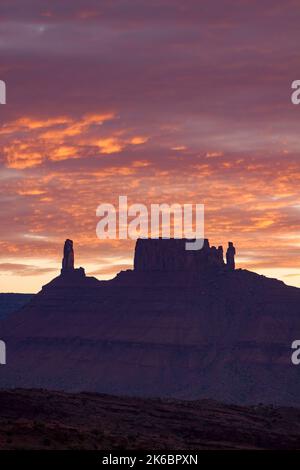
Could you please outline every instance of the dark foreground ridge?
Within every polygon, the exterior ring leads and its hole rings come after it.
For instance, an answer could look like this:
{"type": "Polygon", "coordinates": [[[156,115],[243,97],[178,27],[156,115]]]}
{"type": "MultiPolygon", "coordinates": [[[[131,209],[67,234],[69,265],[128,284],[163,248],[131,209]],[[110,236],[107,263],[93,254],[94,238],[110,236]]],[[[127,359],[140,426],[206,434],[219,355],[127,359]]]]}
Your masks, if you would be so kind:
{"type": "Polygon", "coordinates": [[[210,247],[207,239],[201,251],[185,251],[185,240],[137,240],[133,270],[122,271],[111,281],[102,281],[86,276],[83,268],[75,269],[73,243],[70,239],[65,244],[61,274],[44,287],[26,306],[0,323],[0,338],[7,342],[7,364],[1,367],[0,388],[12,387],[57,389],[71,392],[84,391],[147,397],[155,396],[188,399],[212,398],[224,402],[244,404],[269,403],[285,405],[300,405],[300,369],[291,362],[291,343],[300,337],[300,289],[287,286],[280,281],[235,268],[233,243],[229,244],[224,261],[222,248],[210,247]]]}
{"type": "Polygon", "coordinates": [[[236,449],[300,449],[300,410],[292,408],[280,408],[268,406],[243,407],[223,404],[209,400],[188,401],[132,398],[92,394],[87,393],[71,394],[38,390],[0,391],[0,450],[25,449],[41,450],[68,449],[134,450],[165,449],[169,450],[236,449]]]}

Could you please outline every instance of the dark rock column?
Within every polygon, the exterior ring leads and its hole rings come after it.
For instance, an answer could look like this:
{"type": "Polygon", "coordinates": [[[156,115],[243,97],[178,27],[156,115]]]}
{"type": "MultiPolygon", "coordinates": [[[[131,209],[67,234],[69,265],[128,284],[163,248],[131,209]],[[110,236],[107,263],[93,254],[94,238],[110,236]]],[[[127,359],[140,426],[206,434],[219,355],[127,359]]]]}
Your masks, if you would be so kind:
{"type": "Polygon", "coordinates": [[[223,247],[220,245],[217,250],[218,255],[218,259],[220,266],[224,266],[223,251],[223,247]]]}
{"type": "Polygon", "coordinates": [[[228,242],[228,248],[226,254],[226,258],[227,268],[230,270],[234,270],[235,268],[235,259],[234,259],[236,252],[235,247],[234,247],[232,242],[228,242]]]}
{"type": "Polygon", "coordinates": [[[74,258],[73,241],[69,239],[68,238],[65,242],[64,247],[64,256],[62,262],[62,272],[70,271],[74,271],[74,258]]]}

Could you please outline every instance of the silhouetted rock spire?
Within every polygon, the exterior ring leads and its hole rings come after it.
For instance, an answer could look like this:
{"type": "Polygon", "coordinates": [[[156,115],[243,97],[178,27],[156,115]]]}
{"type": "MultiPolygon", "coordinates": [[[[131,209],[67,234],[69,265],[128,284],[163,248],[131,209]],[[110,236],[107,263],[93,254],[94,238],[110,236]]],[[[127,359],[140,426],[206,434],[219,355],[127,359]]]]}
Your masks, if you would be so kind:
{"type": "Polygon", "coordinates": [[[68,238],[65,242],[64,247],[64,256],[62,262],[62,272],[67,271],[73,271],[74,269],[74,258],[73,241],[69,239],[68,238]]]}
{"type": "MultiPolygon", "coordinates": [[[[85,278],[85,273],[84,268],[80,267],[75,269],[74,266],[74,256],[73,241],[69,239],[66,239],[64,246],[61,274],[61,276],[53,280],[54,284],[56,283],[56,280],[62,278],[63,282],[67,281],[68,282],[76,282],[81,279],[85,278]]],[[[94,280],[94,278],[89,278],[94,280]]]]}
{"type": "Polygon", "coordinates": [[[234,246],[232,242],[228,242],[228,248],[226,254],[226,258],[227,268],[230,270],[234,270],[235,268],[235,259],[234,259],[236,251],[234,246]]]}

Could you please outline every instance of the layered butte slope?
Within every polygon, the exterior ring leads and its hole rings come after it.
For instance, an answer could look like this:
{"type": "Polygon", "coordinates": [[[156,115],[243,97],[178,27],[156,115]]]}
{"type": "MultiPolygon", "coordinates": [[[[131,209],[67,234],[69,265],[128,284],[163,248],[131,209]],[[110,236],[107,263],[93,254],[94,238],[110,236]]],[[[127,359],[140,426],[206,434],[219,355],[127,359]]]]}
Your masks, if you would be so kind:
{"type": "Polygon", "coordinates": [[[48,284],[23,308],[0,323],[0,338],[5,340],[7,348],[7,364],[0,369],[0,387],[38,387],[71,391],[84,391],[144,396],[175,397],[185,399],[213,398],[222,401],[247,404],[262,402],[289,405],[300,405],[300,370],[291,361],[291,342],[300,337],[300,289],[290,287],[275,279],[270,279],[245,270],[235,269],[233,244],[229,245],[224,263],[222,247],[210,247],[207,239],[201,251],[185,251],[185,240],[137,240],[133,270],[123,271],[110,281],[102,281],[86,276],[82,268],[74,269],[74,254],[71,240],[66,241],[61,274],[48,284]]]}

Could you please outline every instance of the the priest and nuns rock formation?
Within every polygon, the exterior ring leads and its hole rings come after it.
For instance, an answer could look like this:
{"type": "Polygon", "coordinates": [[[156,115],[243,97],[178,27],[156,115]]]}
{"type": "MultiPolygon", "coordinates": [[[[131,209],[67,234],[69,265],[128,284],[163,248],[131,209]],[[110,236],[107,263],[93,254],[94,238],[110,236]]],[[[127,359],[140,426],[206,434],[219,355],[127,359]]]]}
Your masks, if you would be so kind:
{"type": "Polygon", "coordinates": [[[138,239],[136,243],[134,266],[134,271],[163,271],[174,272],[181,271],[200,272],[209,274],[211,272],[227,270],[235,270],[235,264],[234,259],[235,253],[235,249],[231,241],[228,244],[228,249],[226,255],[226,260],[227,264],[224,263],[223,254],[223,247],[210,246],[208,239],[204,239],[203,249],[193,251],[185,250],[187,239],[164,239],[166,238],[148,239],[138,239]]]}

